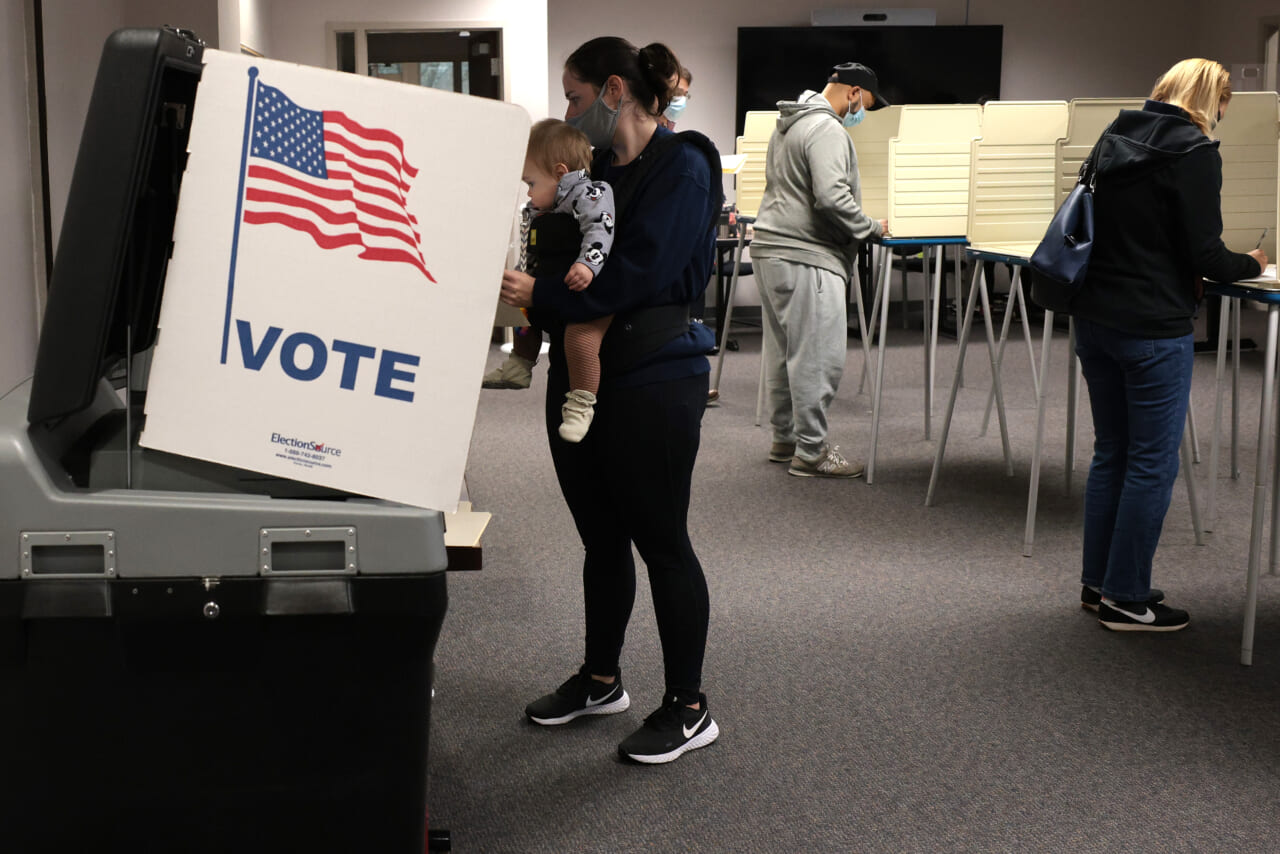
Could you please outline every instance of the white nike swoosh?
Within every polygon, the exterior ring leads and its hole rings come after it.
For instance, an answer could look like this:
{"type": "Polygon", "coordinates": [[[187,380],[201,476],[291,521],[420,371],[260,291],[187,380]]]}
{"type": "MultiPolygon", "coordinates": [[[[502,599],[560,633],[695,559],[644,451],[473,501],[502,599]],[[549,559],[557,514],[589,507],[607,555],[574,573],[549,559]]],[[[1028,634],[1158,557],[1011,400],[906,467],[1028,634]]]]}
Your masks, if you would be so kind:
{"type": "Polygon", "coordinates": [[[597,706],[605,702],[616,693],[616,690],[612,690],[605,695],[604,695],[598,699],[592,699],[589,695],[585,702],[586,707],[590,708],[591,707],[597,706]]]}
{"type": "Polygon", "coordinates": [[[1154,623],[1156,618],[1154,612],[1148,607],[1144,607],[1144,613],[1138,614],[1113,606],[1115,610],[1141,623],[1146,624],[1154,623]]]}
{"type": "Polygon", "coordinates": [[[682,727],[684,737],[688,739],[692,737],[702,725],[703,721],[707,718],[708,712],[705,710],[702,716],[691,728],[686,726],[682,727]]]}

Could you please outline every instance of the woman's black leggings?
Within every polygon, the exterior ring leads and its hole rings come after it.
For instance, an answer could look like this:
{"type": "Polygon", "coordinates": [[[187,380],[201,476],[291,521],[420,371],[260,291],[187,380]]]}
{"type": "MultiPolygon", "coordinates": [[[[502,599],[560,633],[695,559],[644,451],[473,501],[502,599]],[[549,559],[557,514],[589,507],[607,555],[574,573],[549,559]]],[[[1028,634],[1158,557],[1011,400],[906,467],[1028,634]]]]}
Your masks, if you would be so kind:
{"type": "Polygon", "coordinates": [[[664,661],[666,690],[688,704],[698,701],[709,616],[708,591],[702,569],[690,542],[687,525],[692,473],[700,441],[700,428],[709,386],[708,374],[626,388],[602,388],[590,429],[581,444],[566,443],[557,434],[567,381],[554,371],[548,384],[546,420],[551,451],[560,485],[584,546],[585,662],[591,673],[604,675],[616,672],[635,596],[636,584],[632,543],[647,566],[664,661]]]}

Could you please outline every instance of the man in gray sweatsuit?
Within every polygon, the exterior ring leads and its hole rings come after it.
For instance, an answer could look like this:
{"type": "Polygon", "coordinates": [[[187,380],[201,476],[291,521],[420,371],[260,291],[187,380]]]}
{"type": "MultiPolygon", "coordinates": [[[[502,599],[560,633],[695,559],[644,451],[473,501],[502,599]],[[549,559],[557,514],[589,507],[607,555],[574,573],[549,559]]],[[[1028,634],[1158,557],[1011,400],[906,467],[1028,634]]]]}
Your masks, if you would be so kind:
{"type": "Polygon", "coordinates": [[[766,167],[766,187],[754,227],[751,255],[764,318],[763,354],[767,400],[774,434],[769,460],[790,465],[789,473],[796,476],[853,478],[863,473],[862,463],[848,460],[827,441],[827,410],[836,393],[846,360],[846,291],[861,243],[885,236],[888,222],[870,218],[862,209],[856,152],[847,129],[861,121],[866,112],[890,105],[880,94],[874,71],[854,62],[833,67],[823,92],[806,91],[795,101],[778,102],[780,117],[769,144],[766,167]]]}

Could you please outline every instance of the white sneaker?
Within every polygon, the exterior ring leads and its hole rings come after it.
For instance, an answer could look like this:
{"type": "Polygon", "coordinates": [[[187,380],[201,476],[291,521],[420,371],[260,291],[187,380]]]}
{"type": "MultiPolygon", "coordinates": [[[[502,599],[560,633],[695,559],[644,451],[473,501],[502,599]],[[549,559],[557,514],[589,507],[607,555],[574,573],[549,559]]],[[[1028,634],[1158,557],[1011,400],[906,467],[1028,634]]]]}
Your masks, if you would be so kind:
{"type": "Polygon", "coordinates": [[[562,407],[562,423],[559,428],[559,436],[567,442],[575,443],[580,442],[587,433],[594,416],[594,405],[597,400],[596,395],[588,391],[575,389],[566,393],[566,400],[562,407]]]}
{"type": "Polygon", "coordinates": [[[534,362],[514,353],[509,355],[500,366],[485,374],[482,380],[482,388],[513,389],[526,389],[530,387],[534,362]]]}

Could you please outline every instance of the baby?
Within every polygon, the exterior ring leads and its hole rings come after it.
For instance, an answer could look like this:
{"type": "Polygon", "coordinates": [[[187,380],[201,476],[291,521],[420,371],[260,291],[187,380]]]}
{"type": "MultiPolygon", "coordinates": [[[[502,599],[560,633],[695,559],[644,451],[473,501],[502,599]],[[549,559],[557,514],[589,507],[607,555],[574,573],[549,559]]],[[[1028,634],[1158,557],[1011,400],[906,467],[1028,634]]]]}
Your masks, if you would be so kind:
{"type": "MultiPolygon", "coordinates": [[[[547,119],[536,123],[531,130],[523,173],[530,200],[524,211],[522,265],[533,276],[556,275],[563,268],[565,285],[574,292],[586,289],[604,264],[612,245],[614,228],[613,193],[608,184],[590,179],[591,149],[585,134],[559,120],[547,119]]],[[[599,347],[612,319],[611,315],[565,326],[564,351],[571,386],[563,406],[559,435],[568,442],[581,442],[592,421],[600,377],[599,347]]],[[[512,353],[502,365],[484,376],[484,388],[528,388],[541,344],[541,331],[531,326],[514,343],[512,353]]]]}

